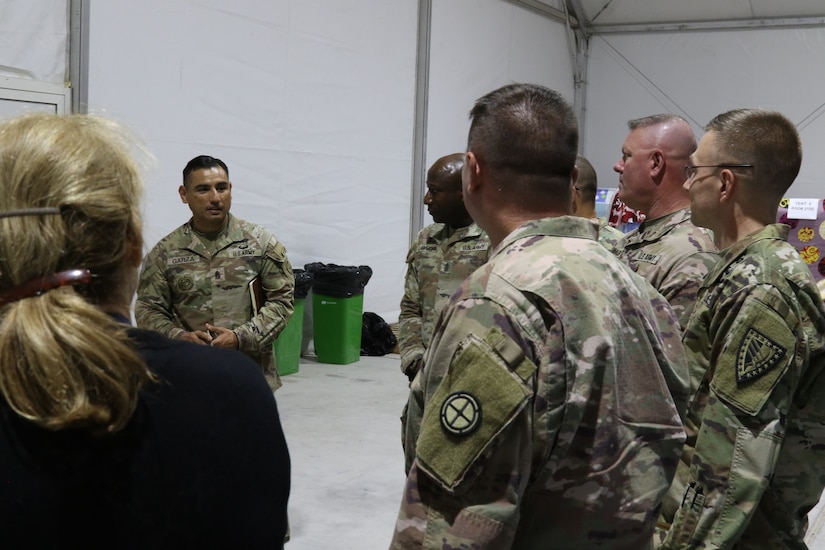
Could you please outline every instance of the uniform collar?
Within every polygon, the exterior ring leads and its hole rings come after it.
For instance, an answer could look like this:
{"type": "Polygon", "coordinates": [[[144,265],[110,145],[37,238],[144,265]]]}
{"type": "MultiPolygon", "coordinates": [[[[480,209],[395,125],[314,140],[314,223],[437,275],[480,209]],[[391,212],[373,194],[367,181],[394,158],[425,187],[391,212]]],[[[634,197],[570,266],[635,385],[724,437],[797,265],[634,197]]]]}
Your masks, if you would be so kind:
{"type": "Polygon", "coordinates": [[[779,240],[787,242],[790,229],[789,226],[782,224],[770,224],[751,234],[719,252],[720,260],[709,272],[705,281],[715,281],[732,264],[740,257],[742,256],[751,245],[759,241],[766,240],[779,240]]]}
{"type": "Polygon", "coordinates": [[[578,238],[596,241],[598,237],[598,225],[591,220],[571,215],[555,217],[543,218],[529,221],[512,231],[491,253],[491,257],[495,255],[500,251],[508,247],[516,241],[524,238],[546,236],[555,237],[578,238]]]}
{"type": "MultiPolygon", "coordinates": [[[[226,227],[214,239],[216,250],[220,250],[233,243],[243,241],[245,238],[241,220],[228,213],[228,219],[226,227]]],[[[183,227],[183,234],[192,238],[189,248],[199,254],[204,254],[206,250],[200,235],[194,228],[192,217],[183,227]]]]}
{"type": "Polygon", "coordinates": [[[439,224],[442,226],[432,235],[435,239],[440,241],[446,239],[453,241],[461,240],[461,239],[478,237],[483,234],[483,230],[475,223],[471,223],[470,225],[458,228],[454,228],[445,224],[439,224]]]}
{"type": "Polygon", "coordinates": [[[676,227],[690,221],[691,217],[691,212],[689,208],[683,208],[675,211],[655,219],[647,219],[641,223],[638,229],[639,234],[644,234],[645,240],[650,239],[658,239],[669,233],[676,227]]]}

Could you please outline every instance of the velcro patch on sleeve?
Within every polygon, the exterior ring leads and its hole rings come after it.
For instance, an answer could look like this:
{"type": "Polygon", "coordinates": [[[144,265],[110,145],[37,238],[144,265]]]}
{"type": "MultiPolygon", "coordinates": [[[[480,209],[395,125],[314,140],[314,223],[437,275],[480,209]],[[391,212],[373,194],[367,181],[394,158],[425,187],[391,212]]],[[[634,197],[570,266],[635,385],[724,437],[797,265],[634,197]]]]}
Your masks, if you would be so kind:
{"type": "Polygon", "coordinates": [[[750,327],[746,332],[739,345],[736,362],[736,374],[737,382],[741,383],[753,380],[763,375],[775,367],[782,359],[788,351],[769,337],[750,327]]]}
{"type": "Polygon", "coordinates": [[[454,356],[447,374],[425,408],[417,445],[417,457],[420,467],[447,490],[452,492],[463,481],[468,471],[500,433],[514,420],[527,403],[532,392],[514,371],[520,365],[509,365],[489,343],[471,334],[466,337],[454,356]]]}
{"type": "Polygon", "coordinates": [[[756,415],[762,408],[794,357],[796,338],[788,326],[787,321],[773,309],[759,302],[750,302],[747,309],[748,322],[736,325],[717,361],[711,387],[724,401],[750,415],[756,415]]]}

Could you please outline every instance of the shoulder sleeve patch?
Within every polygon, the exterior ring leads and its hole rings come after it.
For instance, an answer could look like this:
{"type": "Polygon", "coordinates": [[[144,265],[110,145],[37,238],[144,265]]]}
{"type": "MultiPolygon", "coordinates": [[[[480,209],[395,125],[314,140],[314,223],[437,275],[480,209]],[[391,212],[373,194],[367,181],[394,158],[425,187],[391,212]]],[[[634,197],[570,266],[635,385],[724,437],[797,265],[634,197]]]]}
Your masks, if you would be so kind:
{"type": "Polygon", "coordinates": [[[710,387],[725,401],[749,415],[756,415],[767,401],[776,385],[794,358],[796,339],[786,320],[773,309],[759,302],[753,301],[747,305],[747,311],[742,311],[739,315],[748,319],[747,323],[735,325],[716,362],[716,367],[710,387]]]}
{"type": "Polygon", "coordinates": [[[451,394],[445,399],[441,407],[441,424],[443,429],[456,436],[469,435],[477,429],[481,422],[481,405],[479,401],[472,393],[459,391],[451,394]]]}
{"type": "Polygon", "coordinates": [[[447,374],[425,407],[416,449],[419,466],[448,491],[453,492],[465,478],[468,472],[506,427],[514,420],[527,404],[532,393],[520,375],[521,363],[527,361],[522,354],[517,365],[511,365],[488,340],[469,334],[457,349],[447,374]]]}
{"type": "Polygon", "coordinates": [[[267,242],[266,251],[266,255],[269,259],[279,263],[283,263],[286,260],[287,256],[285,247],[273,236],[271,240],[268,244],[267,242]]]}
{"type": "Polygon", "coordinates": [[[736,378],[738,383],[746,382],[762,376],[776,366],[786,354],[788,350],[767,336],[755,329],[749,328],[740,342],[736,360],[736,378]]]}

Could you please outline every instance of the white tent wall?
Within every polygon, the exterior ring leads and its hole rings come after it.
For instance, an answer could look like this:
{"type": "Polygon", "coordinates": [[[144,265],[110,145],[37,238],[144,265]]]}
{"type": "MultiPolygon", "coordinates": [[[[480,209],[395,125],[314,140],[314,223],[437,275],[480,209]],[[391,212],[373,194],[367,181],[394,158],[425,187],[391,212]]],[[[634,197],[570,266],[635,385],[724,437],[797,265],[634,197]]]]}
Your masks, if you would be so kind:
{"type": "MultiPolygon", "coordinates": [[[[374,273],[365,293],[365,310],[377,312],[391,322],[397,319],[410,231],[410,193],[413,152],[417,3],[399,0],[362,0],[356,3],[331,0],[247,0],[230,4],[213,0],[147,0],[140,2],[114,0],[94,3],[90,10],[89,111],[122,120],[136,129],[157,158],[157,166],[148,173],[145,215],[147,248],[188,218],[189,213],[176,194],[183,164],[197,154],[209,154],[227,161],[233,186],[233,213],[266,226],[286,245],[294,268],[316,261],[346,265],[369,265],[374,273]]],[[[502,0],[436,0],[432,7],[427,164],[446,153],[465,150],[469,108],[478,96],[509,81],[528,80],[554,86],[572,99],[572,71],[563,24],[502,0]]]]}
{"type": "MultiPolygon", "coordinates": [[[[397,316],[410,228],[432,220],[410,220],[410,188],[420,191],[424,182],[413,181],[418,3],[407,0],[239,0],[229,3],[216,0],[108,0],[92,3],[89,20],[88,111],[112,117],[133,127],[158,159],[146,178],[145,237],[147,248],[190,216],[177,195],[181,169],[188,159],[204,152],[227,160],[234,185],[234,214],[269,227],[286,245],[295,268],[310,262],[370,265],[375,272],[365,294],[365,308],[393,320],[397,316]]],[[[597,168],[603,188],[617,185],[611,168],[619,157],[628,119],[659,112],[676,112],[688,118],[697,132],[715,114],[734,107],[752,106],[780,110],[798,124],[805,149],[802,171],[788,196],[823,197],[825,114],[825,30],[821,27],[759,28],[599,34],[591,38],[581,147],[597,168]]],[[[466,147],[467,112],[477,97],[507,82],[526,81],[548,85],[572,100],[574,91],[567,31],[563,24],[505,0],[430,0],[431,16],[424,164],[466,147]]],[[[0,1],[0,79],[62,83],[66,77],[68,0],[0,1]]],[[[814,548],[825,548],[825,516],[816,509],[808,539],[814,548]]]]}
{"type": "Polygon", "coordinates": [[[68,33],[68,7],[67,0],[39,0],[23,3],[4,0],[0,2],[0,77],[6,77],[62,84],[66,78],[66,69],[68,57],[67,37],[68,33]]]}
{"type": "MultiPolygon", "coordinates": [[[[132,124],[159,160],[147,178],[146,243],[150,246],[189,215],[176,195],[182,165],[195,154],[209,153],[227,160],[235,186],[234,213],[267,226],[286,244],[296,268],[310,262],[371,265],[375,272],[366,292],[365,308],[395,320],[410,230],[431,220],[410,220],[410,196],[419,201],[423,181],[410,182],[414,161],[417,3],[400,0],[363,0],[354,4],[331,0],[244,0],[231,5],[215,0],[110,0],[93,4],[89,24],[88,109],[132,124]]],[[[802,172],[788,196],[819,197],[824,158],[817,151],[825,141],[824,105],[819,94],[825,84],[825,29],[821,27],[754,28],[601,34],[591,37],[582,150],[594,162],[604,187],[617,185],[612,171],[630,118],[663,111],[681,112],[697,129],[718,112],[743,105],[779,109],[799,124],[805,150],[802,172]]],[[[476,97],[508,81],[528,81],[546,84],[573,98],[571,61],[564,24],[506,0],[433,0],[424,164],[428,165],[443,154],[465,148],[468,110],[476,97]]],[[[7,29],[0,47],[0,75],[57,81],[66,68],[65,27],[68,1],[48,0],[24,3],[0,0],[0,13],[7,29]]]]}
{"type": "Polygon", "coordinates": [[[399,0],[362,0],[354,3],[329,0],[245,0],[240,2],[165,0],[95,2],[90,10],[89,111],[122,120],[136,129],[157,158],[157,166],[148,174],[145,210],[145,240],[148,247],[190,216],[177,194],[183,165],[197,154],[209,154],[227,161],[233,186],[233,212],[240,217],[265,225],[286,245],[294,268],[315,261],[345,265],[369,265],[375,272],[365,292],[365,309],[382,313],[397,308],[408,240],[417,14],[415,3],[399,0]]]}
{"type": "Polygon", "coordinates": [[[618,179],[612,168],[621,155],[621,146],[628,132],[627,123],[629,119],[661,112],[672,112],[683,116],[692,123],[698,136],[703,135],[702,127],[717,114],[733,108],[758,107],[782,112],[798,125],[803,144],[803,162],[799,176],[789,192],[789,197],[822,198],[825,173],[825,157],[821,153],[825,137],[825,103],[821,92],[825,87],[825,28],[750,28],[738,30],[661,32],[597,35],[591,38],[589,69],[587,81],[587,109],[583,134],[583,152],[596,167],[601,187],[617,187],[618,179]]]}
{"type": "MultiPolygon", "coordinates": [[[[441,156],[466,150],[469,112],[475,100],[491,90],[513,82],[528,82],[550,86],[573,102],[572,58],[568,47],[565,24],[503,0],[437,0],[433,2],[426,157],[428,167],[441,156]]],[[[425,223],[433,223],[428,215],[425,223]]]]}

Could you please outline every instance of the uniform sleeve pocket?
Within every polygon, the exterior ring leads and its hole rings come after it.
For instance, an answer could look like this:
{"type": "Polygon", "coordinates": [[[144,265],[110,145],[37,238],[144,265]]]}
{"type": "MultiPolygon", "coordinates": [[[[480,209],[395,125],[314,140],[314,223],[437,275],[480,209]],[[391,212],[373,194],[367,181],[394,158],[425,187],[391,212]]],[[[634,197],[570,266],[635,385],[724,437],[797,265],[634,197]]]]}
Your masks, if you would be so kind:
{"type": "Polygon", "coordinates": [[[472,334],[464,339],[453,357],[448,373],[427,403],[417,444],[417,458],[421,469],[426,472],[446,490],[452,493],[468,476],[468,471],[480,462],[486,450],[490,448],[500,434],[518,415],[529,401],[531,391],[516,372],[533,372],[536,367],[521,355],[518,365],[512,365],[490,344],[491,338],[481,339],[472,334]],[[525,369],[525,362],[533,367],[525,369]]]}
{"type": "Polygon", "coordinates": [[[718,523],[713,532],[713,542],[720,544],[724,541],[735,540],[748,522],[751,512],[759,504],[774,469],[782,439],[774,433],[764,432],[754,434],[748,428],[741,427],[737,429],[733,456],[730,468],[730,475],[725,497],[724,505],[721,510],[718,523]]]}
{"type": "Polygon", "coordinates": [[[735,408],[752,416],[760,411],[770,396],[773,390],[794,357],[796,338],[788,327],[787,320],[783,318],[773,309],[759,302],[753,301],[748,304],[750,310],[748,318],[752,320],[749,324],[734,326],[716,364],[733,368],[717,368],[710,385],[714,392],[724,401],[735,408]]]}

